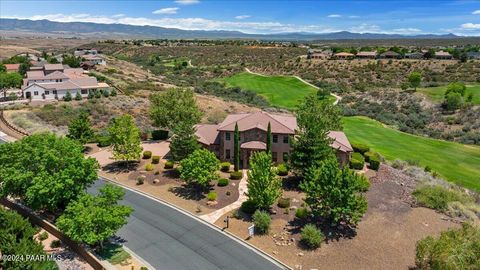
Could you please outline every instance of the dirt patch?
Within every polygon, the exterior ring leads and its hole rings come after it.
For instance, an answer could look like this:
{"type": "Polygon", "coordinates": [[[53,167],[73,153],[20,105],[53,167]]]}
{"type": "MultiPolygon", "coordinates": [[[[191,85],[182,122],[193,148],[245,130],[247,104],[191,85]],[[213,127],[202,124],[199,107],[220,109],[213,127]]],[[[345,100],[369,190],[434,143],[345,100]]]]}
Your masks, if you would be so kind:
{"type": "MultiPolygon", "coordinates": [[[[330,240],[318,249],[313,251],[304,249],[299,243],[300,237],[299,232],[301,223],[295,220],[293,210],[286,214],[280,211],[272,215],[273,219],[270,234],[262,236],[255,236],[247,241],[296,269],[404,269],[414,265],[415,251],[416,242],[428,235],[435,235],[448,228],[458,226],[456,223],[450,221],[447,217],[432,210],[424,208],[412,208],[409,203],[404,200],[403,194],[409,192],[406,182],[407,176],[401,175],[401,171],[390,168],[382,168],[377,176],[372,178],[372,184],[370,189],[366,194],[369,206],[367,212],[358,226],[356,232],[348,237],[330,240]]],[[[227,230],[244,239],[248,239],[248,227],[252,222],[248,218],[236,219],[232,218],[230,222],[230,226],[227,230]]],[[[291,189],[284,192],[284,196],[301,199],[302,194],[291,189]]],[[[223,217],[215,224],[220,227],[224,226],[223,217]]],[[[298,207],[299,202],[292,205],[298,207]]],[[[277,210],[277,205],[272,208],[277,210]]]]}

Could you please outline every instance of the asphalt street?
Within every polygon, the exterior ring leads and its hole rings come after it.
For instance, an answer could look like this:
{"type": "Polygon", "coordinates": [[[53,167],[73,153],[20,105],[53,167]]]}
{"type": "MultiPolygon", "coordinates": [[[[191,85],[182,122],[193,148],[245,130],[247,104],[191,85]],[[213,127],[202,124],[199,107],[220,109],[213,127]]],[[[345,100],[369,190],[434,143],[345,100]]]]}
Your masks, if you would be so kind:
{"type": "MultiPolygon", "coordinates": [[[[133,207],[134,211],[130,217],[127,225],[120,229],[117,235],[127,241],[123,244],[130,249],[158,270],[204,269],[208,270],[221,269],[268,270],[285,269],[283,266],[254,251],[251,247],[245,245],[223,233],[202,222],[164,204],[135,192],[125,189],[125,196],[122,203],[133,207]]],[[[94,193],[107,182],[99,180],[89,189],[89,193],[94,193]]]]}

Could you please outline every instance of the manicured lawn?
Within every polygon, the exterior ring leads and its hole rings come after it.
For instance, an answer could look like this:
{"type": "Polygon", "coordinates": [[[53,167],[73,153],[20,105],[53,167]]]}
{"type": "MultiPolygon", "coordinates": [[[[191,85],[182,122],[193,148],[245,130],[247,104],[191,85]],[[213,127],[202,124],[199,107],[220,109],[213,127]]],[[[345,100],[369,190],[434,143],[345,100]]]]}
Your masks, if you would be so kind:
{"type": "Polygon", "coordinates": [[[123,249],[121,245],[109,243],[107,244],[106,244],[103,250],[97,251],[97,253],[101,258],[106,260],[115,265],[121,263],[125,261],[131,257],[131,255],[123,249]]]}
{"type": "Polygon", "coordinates": [[[263,96],[274,106],[290,109],[294,109],[298,103],[308,95],[314,93],[316,93],[317,89],[309,85],[308,85],[296,78],[291,76],[261,76],[244,72],[222,79],[230,86],[240,87],[241,89],[253,91],[263,96]]]}
{"type": "MultiPolygon", "coordinates": [[[[438,102],[442,102],[444,98],[444,94],[446,90],[447,86],[438,86],[440,87],[421,88],[417,89],[420,93],[424,94],[432,100],[438,102]]],[[[465,94],[465,98],[471,93],[473,93],[473,103],[476,104],[480,104],[480,85],[476,84],[478,85],[467,85],[466,93],[465,94]]]]}
{"type": "Polygon", "coordinates": [[[347,117],[343,119],[345,132],[352,143],[361,143],[369,145],[373,150],[378,152],[388,160],[393,160],[397,159],[406,160],[416,160],[420,162],[421,166],[429,166],[447,180],[451,181],[477,191],[480,191],[480,147],[433,139],[408,134],[383,126],[380,122],[364,117],[347,117]]]}

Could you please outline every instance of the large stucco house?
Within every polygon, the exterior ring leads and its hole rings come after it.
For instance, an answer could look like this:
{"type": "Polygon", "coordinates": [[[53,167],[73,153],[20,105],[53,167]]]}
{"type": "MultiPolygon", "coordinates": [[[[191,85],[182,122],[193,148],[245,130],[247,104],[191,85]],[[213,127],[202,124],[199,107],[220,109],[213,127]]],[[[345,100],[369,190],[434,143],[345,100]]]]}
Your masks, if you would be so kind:
{"type": "Polygon", "coordinates": [[[62,99],[69,91],[73,98],[77,93],[80,93],[82,97],[87,97],[90,92],[109,88],[109,85],[104,83],[98,83],[96,78],[86,75],[83,69],[79,68],[70,68],[61,64],[44,64],[44,66],[40,68],[33,68],[29,71],[27,71],[22,88],[24,98],[34,100],[45,100],[62,99]]]}
{"type": "MultiPolygon", "coordinates": [[[[255,151],[266,150],[266,142],[268,123],[271,125],[272,137],[272,158],[275,163],[287,162],[291,149],[291,140],[298,128],[296,118],[289,115],[281,115],[268,113],[263,111],[253,113],[232,114],[227,116],[223,122],[217,125],[211,124],[201,124],[196,126],[196,135],[200,144],[204,147],[215,153],[220,160],[225,161],[233,162],[234,140],[234,134],[235,124],[237,124],[239,129],[240,159],[240,163],[243,168],[247,168],[250,156],[255,151]]],[[[335,149],[338,160],[342,164],[347,164],[353,151],[352,147],[344,133],[340,131],[332,131],[328,134],[333,140],[331,147],[335,149]]]]}

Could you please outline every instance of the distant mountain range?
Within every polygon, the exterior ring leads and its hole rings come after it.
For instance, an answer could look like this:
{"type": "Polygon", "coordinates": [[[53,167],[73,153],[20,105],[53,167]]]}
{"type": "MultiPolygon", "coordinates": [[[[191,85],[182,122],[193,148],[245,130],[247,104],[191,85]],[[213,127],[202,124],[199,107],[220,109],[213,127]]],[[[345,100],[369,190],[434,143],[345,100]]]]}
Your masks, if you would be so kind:
{"type": "Polygon", "coordinates": [[[360,39],[442,39],[461,38],[453,34],[439,35],[409,35],[389,34],[367,33],[354,33],[346,31],[327,33],[322,34],[298,32],[271,34],[249,34],[238,31],[226,31],[222,30],[214,31],[192,30],[186,30],[153,26],[138,26],[122,24],[106,24],[79,22],[55,22],[47,20],[31,20],[9,19],[0,18],[0,31],[17,31],[49,34],[78,35],[93,37],[112,38],[144,38],[167,39],[250,39],[271,40],[290,41],[337,40],[360,39]]]}

